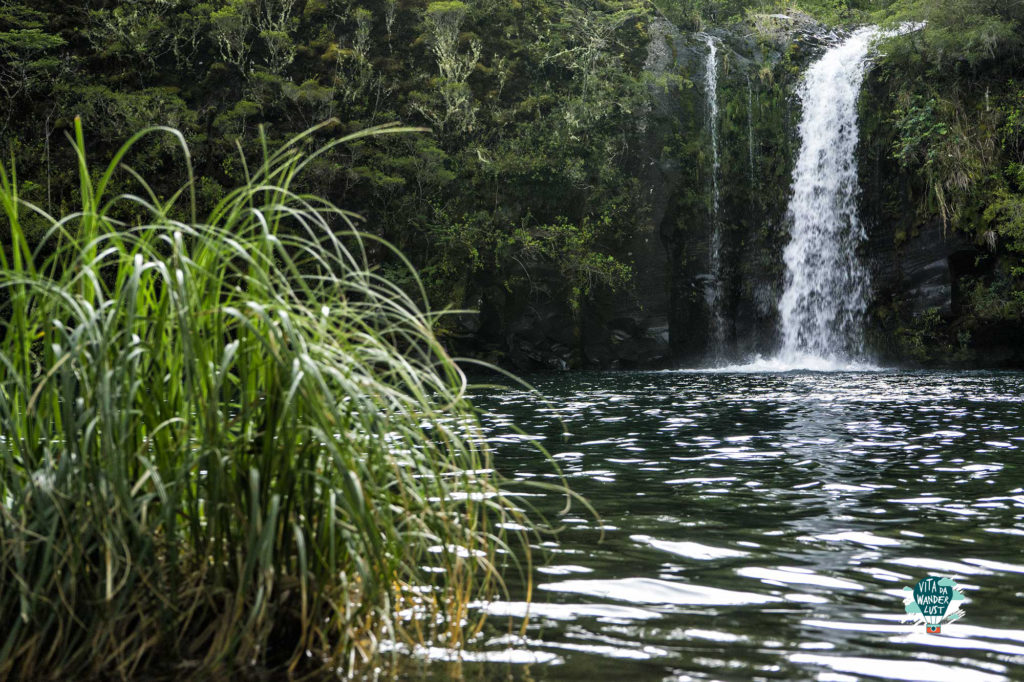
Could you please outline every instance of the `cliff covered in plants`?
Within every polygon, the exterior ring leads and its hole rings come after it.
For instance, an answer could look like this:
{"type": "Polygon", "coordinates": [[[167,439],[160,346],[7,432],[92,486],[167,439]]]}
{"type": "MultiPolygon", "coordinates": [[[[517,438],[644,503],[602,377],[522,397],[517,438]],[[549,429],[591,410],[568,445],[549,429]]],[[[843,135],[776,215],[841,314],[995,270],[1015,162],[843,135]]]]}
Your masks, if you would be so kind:
{"type": "MultiPolygon", "coordinates": [[[[109,152],[141,127],[157,123],[180,128],[193,144],[201,202],[210,205],[229,187],[245,182],[247,170],[235,153],[239,145],[250,159],[260,156],[257,130],[262,125],[272,146],[328,118],[337,120],[309,143],[394,120],[425,128],[424,134],[362,140],[322,157],[304,189],[325,196],[367,218],[366,228],[408,253],[418,266],[435,307],[494,308],[489,324],[507,326],[505,297],[531,286],[531,269],[539,263],[557,272],[555,298],[575,310],[599,287],[622,288],[630,268],[619,247],[624,237],[644,228],[646,205],[635,169],[637,121],[648,101],[643,65],[647,52],[646,26],[656,10],[641,0],[591,3],[373,0],[358,3],[347,0],[176,0],[158,3],[4,3],[0,10],[0,94],[4,102],[0,134],[26,184],[22,194],[55,214],[74,203],[76,162],[64,136],[76,114],[83,118],[93,153],[109,152]]],[[[169,147],[153,146],[129,161],[146,178],[163,177],[157,191],[169,196],[184,182],[169,147]]],[[[382,250],[372,255],[385,273],[402,280],[405,270],[382,250]]],[[[467,328],[448,329],[450,333],[474,334],[481,322],[467,319],[467,328]]]]}
{"type": "Polygon", "coordinates": [[[884,358],[929,364],[995,366],[1024,364],[1024,228],[1024,5],[1014,2],[938,2],[895,3],[889,13],[894,20],[926,21],[923,28],[891,41],[868,80],[862,102],[864,213],[875,229],[870,249],[884,275],[877,278],[874,311],[875,344],[884,358]]]}
{"type": "MultiPolygon", "coordinates": [[[[363,227],[405,251],[423,276],[433,307],[473,311],[440,319],[439,332],[450,348],[520,368],[658,366],[771,353],[777,343],[777,303],[785,273],[780,254],[789,236],[785,217],[800,110],[794,92],[805,67],[853,24],[925,21],[924,29],[884,43],[862,97],[861,197],[873,280],[869,343],[886,362],[1004,364],[1023,361],[1014,345],[1022,319],[1022,118],[1021,7],[1015,3],[806,0],[796,3],[688,0],[480,0],[429,2],[418,0],[170,0],[158,3],[6,2],[0,9],[0,137],[23,179],[23,196],[57,215],[77,201],[76,159],[64,136],[77,114],[90,132],[90,154],[106,154],[141,127],[158,123],[181,128],[192,144],[202,208],[247,179],[246,159],[260,158],[259,127],[273,146],[324,120],[333,119],[308,144],[392,120],[424,128],[421,134],[365,138],[319,157],[303,189],[328,197],[367,219],[363,227]],[[716,45],[715,102],[709,101],[709,40],[716,45]]],[[[168,197],[184,183],[170,145],[153,144],[127,161],[168,197]]],[[[369,249],[379,271],[410,289],[415,285],[388,249],[369,249]]]]}
{"type": "MultiPolygon", "coordinates": [[[[717,6],[716,25],[689,19],[693,49],[700,54],[704,34],[719,40],[717,103],[719,208],[714,216],[708,93],[704,87],[708,68],[698,53],[676,67],[691,74],[695,86],[680,98],[690,104],[676,110],[677,144],[670,153],[689,174],[683,176],[661,229],[671,254],[673,358],[688,364],[719,360],[742,361],[777,349],[778,310],[785,274],[782,252],[789,238],[787,207],[801,105],[794,93],[808,64],[855,25],[914,26],[915,30],[881,40],[873,53],[860,105],[860,215],[868,237],[861,254],[871,272],[871,298],[866,328],[868,353],[884,364],[1000,367],[1024,364],[1024,307],[1021,186],[1024,53],[1024,7],[1014,3],[890,2],[806,8],[815,14],[717,6]],[[717,223],[721,287],[717,302],[710,293],[712,230],[717,223]],[[720,306],[726,324],[714,339],[713,305],[720,306]]],[[[676,16],[677,25],[687,26],[686,16],[676,16]]]]}

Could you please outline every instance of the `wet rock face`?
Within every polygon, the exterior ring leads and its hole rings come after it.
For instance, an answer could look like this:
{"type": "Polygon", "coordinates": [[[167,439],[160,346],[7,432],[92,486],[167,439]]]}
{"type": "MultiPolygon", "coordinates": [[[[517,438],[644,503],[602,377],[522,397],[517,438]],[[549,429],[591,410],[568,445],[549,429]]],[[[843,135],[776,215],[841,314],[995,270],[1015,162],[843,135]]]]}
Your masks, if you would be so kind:
{"type": "Polygon", "coordinates": [[[957,233],[943,229],[941,223],[933,222],[922,228],[897,248],[893,224],[877,224],[869,228],[868,259],[872,275],[872,287],[875,300],[891,300],[910,315],[918,315],[933,310],[945,318],[953,314],[955,274],[951,263],[964,257],[973,258],[978,249],[957,233]]]}
{"type": "Polygon", "coordinates": [[[566,283],[555,269],[542,264],[529,264],[529,284],[511,292],[500,286],[489,287],[481,294],[479,322],[464,327],[453,345],[457,353],[483,358],[518,371],[556,371],[574,369],[629,369],[666,367],[670,361],[668,324],[664,309],[658,307],[658,287],[667,280],[668,267],[656,244],[634,255],[637,286],[633,291],[597,293],[575,311],[567,303],[566,283]],[[649,297],[639,295],[639,287],[648,287],[649,297]]]}
{"type": "MultiPolygon", "coordinates": [[[[634,369],[666,366],[669,360],[669,337],[667,320],[662,312],[626,293],[615,295],[607,293],[590,301],[575,313],[567,306],[550,297],[545,299],[535,294],[511,320],[505,331],[504,345],[507,363],[519,370],[612,369],[634,369]]],[[[663,267],[658,272],[667,273],[663,267]]]]}
{"type": "Polygon", "coordinates": [[[550,302],[537,301],[529,305],[522,315],[513,321],[508,330],[508,347],[509,359],[516,368],[528,370],[547,369],[564,370],[575,364],[575,327],[566,316],[566,312],[559,306],[550,302]]]}

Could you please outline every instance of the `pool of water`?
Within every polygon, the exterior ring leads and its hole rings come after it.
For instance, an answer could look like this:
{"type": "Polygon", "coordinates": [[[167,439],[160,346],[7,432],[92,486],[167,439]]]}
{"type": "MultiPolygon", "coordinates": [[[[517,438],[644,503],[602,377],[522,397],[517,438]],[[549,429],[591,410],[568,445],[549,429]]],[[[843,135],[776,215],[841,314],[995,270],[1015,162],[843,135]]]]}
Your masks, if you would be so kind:
{"type": "Polygon", "coordinates": [[[526,483],[553,481],[551,469],[529,444],[539,440],[555,459],[571,485],[594,505],[598,518],[578,504],[559,518],[565,497],[538,489],[523,499],[564,527],[556,542],[542,540],[546,553],[538,562],[533,603],[524,637],[515,631],[525,610],[525,586],[512,582],[509,598],[475,606],[497,616],[467,654],[466,677],[549,679],[815,679],[1000,680],[1024,677],[1024,374],[909,372],[798,373],[660,372],[545,375],[529,377],[538,391],[481,390],[476,393],[502,474],[526,483]],[[966,596],[965,617],[932,636],[905,620],[902,589],[929,575],[954,578],[966,596]],[[517,424],[526,436],[509,431],[517,424]]]}

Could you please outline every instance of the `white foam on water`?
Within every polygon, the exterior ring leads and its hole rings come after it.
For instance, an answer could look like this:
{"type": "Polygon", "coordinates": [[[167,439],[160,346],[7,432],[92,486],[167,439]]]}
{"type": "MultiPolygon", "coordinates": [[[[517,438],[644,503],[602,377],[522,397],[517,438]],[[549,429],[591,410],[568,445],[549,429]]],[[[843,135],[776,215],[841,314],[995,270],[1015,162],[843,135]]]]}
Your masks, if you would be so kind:
{"type": "Polygon", "coordinates": [[[701,373],[774,373],[797,372],[883,372],[892,370],[864,361],[823,357],[808,353],[800,353],[790,356],[778,356],[766,358],[759,355],[743,363],[702,368],[697,368],[674,371],[701,373]]]}

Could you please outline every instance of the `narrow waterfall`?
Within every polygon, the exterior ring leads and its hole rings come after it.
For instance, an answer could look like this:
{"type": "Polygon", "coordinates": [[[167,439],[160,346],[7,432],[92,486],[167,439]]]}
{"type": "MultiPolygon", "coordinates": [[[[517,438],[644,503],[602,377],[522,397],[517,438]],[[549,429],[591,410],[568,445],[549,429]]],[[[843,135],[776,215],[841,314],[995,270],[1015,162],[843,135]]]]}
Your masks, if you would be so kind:
{"type": "Polygon", "coordinates": [[[857,102],[864,76],[870,44],[879,33],[876,28],[864,28],[829,50],[809,68],[798,93],[803,109],[799,127],[800,151],[793,173],[792,193],[787,214],[792,237],[783,254],[787,270],[784,294],[779,303],[783,346],[776,360],[783,366],[825,368],[847,365],[862,355],[863,320],[869,293],[869,273],[855,252],[866,235],[857,215],[858,177],[856,153],[858,134],[857,102]]]}
{"type": "Polygon", "coordinates": [[[755,146],[753,122],[753,96],[752,79],[748,74],[747,79],[747,92],[748,98],[747,107],[749,171],[750,185],[752,189],[755,185],[755,146]]]}
{"type": "Polygon", "coordinates": [[[722,244],[721,223],[719,215],[720,203],[719,177],[720,173],[719,132],[719,112],[717,86],[718,55],[716,39],[711,36],[706,36],[706,43],[708,47],[705,78],[705,94],[708,105],[708,123],[711,142],[712,164],[711,180],[712,188],[711,223],[711,236],[709,244],[709,261],[710,281],[708,291],[708,301],[711,314],[711,326],[715,354],[720,354],[725,340],[724,288],[723,284],[721,250],[722,244]]]}
{"type": "Polygon", "coordinates": [[[717,45],[713,36],[707,36],[706,41],[708,48],[708,54],[706,62],[705,87],[705,93],[708,106],[708,123],[711,141],[712,163],[712,215],[713,219],[717,224],[720,199],[719,178],[720,166],[718,128],[719,111],[717,89],[717,72],[718,66],[717,45]]]}

